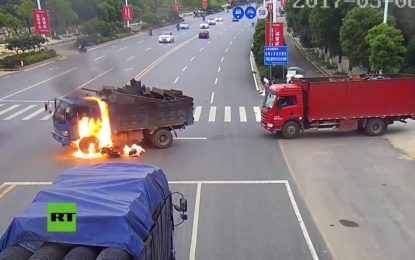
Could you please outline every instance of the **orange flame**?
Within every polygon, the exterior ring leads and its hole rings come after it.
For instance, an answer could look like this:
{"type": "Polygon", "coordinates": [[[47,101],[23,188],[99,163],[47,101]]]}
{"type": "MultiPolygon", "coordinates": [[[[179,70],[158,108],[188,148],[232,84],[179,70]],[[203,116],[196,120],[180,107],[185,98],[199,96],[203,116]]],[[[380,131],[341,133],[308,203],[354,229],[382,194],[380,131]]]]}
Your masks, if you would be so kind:
{"type": "MultiPolygon", "coordinates": [[[[100,152],[100,148],[109,147],[113,147],[113,144],[111,136],[111,131],[109,114],[108,109],[108,104],[100,99],[96,97],[87,97],[84,99],[96,101],[100,107],[101,118],[97,120],[93,118],[85,117],[78,121],[78,127],[79,139],[74,142],[77,148],[77,150],[74,154],[75,157],[84,159],[99,158],[103,156],[100,152]],[[93,142],[89,142],[87,152],[81,150],[80,146],[82,139],[91,137],[95,138],[99,141],[98,145],[93,142]],[[97,145],[99,147],[94,147],[97,145]]],[[[142,154],[145,150],[140,146],[135,144],[130,147],[125,146],[123,150],[125,155],[129,155],[132,149],[135,149],[137,155],[135,156],[142,154]]]]}

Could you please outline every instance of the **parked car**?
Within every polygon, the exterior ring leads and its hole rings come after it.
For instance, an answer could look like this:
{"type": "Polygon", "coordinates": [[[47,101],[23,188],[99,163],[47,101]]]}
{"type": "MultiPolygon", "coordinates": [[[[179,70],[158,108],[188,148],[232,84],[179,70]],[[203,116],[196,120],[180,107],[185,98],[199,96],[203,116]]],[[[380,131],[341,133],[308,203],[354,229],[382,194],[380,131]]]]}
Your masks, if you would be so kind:
{"type": "Polygon", "coordinates": [[[209,29],[209,24],[205,22],[200,24],[200,29],[209,29]]]}
{"type": "Polygon", "coordinates": [[[160,33],[159,38],[159,43],[173,43],[174,41],[174,36],[172,32],[164,31],[160,33]]]}
{"type": "Polygon", "coordinates": [[[218,17],[215,18],[216,22],[223,22],[223,17],[218,16],[218,17]]]}

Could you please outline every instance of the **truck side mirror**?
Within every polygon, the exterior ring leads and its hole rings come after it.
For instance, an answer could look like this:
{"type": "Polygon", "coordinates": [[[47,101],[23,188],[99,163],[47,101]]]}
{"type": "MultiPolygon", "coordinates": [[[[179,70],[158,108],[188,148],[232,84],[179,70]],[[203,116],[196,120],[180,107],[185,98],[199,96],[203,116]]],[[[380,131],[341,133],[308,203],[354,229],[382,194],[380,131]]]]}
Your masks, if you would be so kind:
{"type": "Polygon", "coordinates": [[[187,200],[183,198],[180,198],[179,205],[180,206],[176,205],[173,205],[176,211],[182,212],[184,212],[182,213],[187,212],[187,200]]]}
{"type": "Polygon", "coordinates": [[[44,104],[45,112],[48,112],[48,104],[46,103],[44,104]]]}

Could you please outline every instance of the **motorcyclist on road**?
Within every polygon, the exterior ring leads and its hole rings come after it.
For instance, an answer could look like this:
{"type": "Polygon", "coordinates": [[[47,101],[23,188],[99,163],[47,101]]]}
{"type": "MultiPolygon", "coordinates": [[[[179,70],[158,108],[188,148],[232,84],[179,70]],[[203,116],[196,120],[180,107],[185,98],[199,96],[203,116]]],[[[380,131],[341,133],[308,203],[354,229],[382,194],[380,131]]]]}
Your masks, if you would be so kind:
{"type": "Polygon", "coordinates": [[[149,31],[149,36],[152,36],[152,32],[153,33],[151,28],[149,31]]]}
{"type": "Polygon", "coordinates": [[[176,26],[178,32],[180,29],[180,27],[179,22],[176,26]]]}

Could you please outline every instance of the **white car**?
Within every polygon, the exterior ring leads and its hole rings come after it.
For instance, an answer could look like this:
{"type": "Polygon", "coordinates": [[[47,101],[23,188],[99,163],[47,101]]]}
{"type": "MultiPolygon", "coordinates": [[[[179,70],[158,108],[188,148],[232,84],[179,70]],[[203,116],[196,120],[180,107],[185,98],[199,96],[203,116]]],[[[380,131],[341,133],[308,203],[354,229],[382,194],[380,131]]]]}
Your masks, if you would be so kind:
{"type": "Polygon", "coordinates": [[[223,22],[223,17],[217,17],[215,18],[216,22],[223,22]]]}
{"type": "Polygon", "coordinates": [[[189,23],[185,22],[183,22],[179,24],[179,28],[182,29],[189,29],[190,28],[189,23]]]}
{"type": "Polygon", "coordinates": [[[159,43],[173,43],[174,41],[174,36],[172,32],[164,31],[165,32],[161,32],[159,36],[159,43]]]}
{"type": "Polygon", "coordinates": [[[200,29],[209,29],[209,24],[207,23],[201,23],[200,25],[200,29]]]}
{"type": "Polygon", "coordinates": [[[208,24],[211,25],[216,25],[216,19],[214,18],[209,18],[208,20],[208,24]]]}

